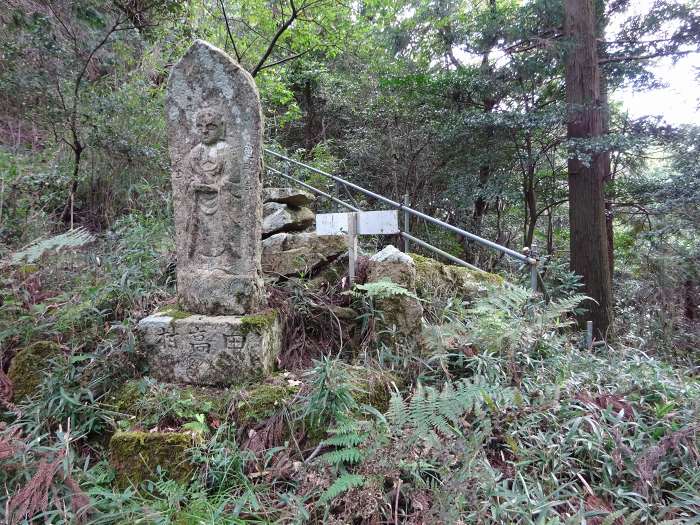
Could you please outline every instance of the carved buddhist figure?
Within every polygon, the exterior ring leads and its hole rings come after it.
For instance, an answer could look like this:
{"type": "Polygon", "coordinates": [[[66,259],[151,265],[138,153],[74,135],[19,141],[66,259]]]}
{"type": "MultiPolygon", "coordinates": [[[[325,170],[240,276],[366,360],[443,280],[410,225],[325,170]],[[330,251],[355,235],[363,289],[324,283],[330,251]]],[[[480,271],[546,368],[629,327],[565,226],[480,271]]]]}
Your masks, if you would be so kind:
{"type": "Polygon", "coordinates": [[[263,123],[258,93],[252,77],[225,53],[203,41],[196,41],[171,71],[168,83],[166,109],[172,172],[173,207],[177,253],[177,277],[178,301],[185,311],[205,315],[244,315],[258,309],[264,300],[264,290],[260,272],[260,260],[262,228],[261,203],[261,160],[263,123]]]}
{"type": "Polygon", "coordinates": [[[186,188],[193,203],[193,213],[189,218],[187,229],[189,257],[202,256],[209,267],[217,267],[215,258],[222,256],[227,249],[230,256],[237,257],[239,252],[233,244],[238,236],[231,236],[233,224],[228,224],[228,232],[224,227],[227,217],[225,200],[239,180],[231,180],[231,176],[235,176],[240,172],[233,167],[235,161],[233,149],[225,140],[225,124],[221,116],[221,112],[211,107],[205,107],[197,112],[195,119],[195,130],[201,142],[194,146],[187,156],[186,165],[192,176],[186,188]]]}

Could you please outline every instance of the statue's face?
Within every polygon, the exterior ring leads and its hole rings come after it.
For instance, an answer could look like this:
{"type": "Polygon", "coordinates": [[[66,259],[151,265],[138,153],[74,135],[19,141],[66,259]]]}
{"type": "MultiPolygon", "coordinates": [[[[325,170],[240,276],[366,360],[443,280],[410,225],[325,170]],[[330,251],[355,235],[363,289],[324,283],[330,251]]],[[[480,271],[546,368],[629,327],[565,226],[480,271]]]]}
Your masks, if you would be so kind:
{"type": "Polygon", "coordinates": [[[196,117],[196,129],[202,138],[202,142],[206,144],[213,144],[223,139],[223,124],[218,114],[212,110],[206,109],[199,112],[196,117]]]}

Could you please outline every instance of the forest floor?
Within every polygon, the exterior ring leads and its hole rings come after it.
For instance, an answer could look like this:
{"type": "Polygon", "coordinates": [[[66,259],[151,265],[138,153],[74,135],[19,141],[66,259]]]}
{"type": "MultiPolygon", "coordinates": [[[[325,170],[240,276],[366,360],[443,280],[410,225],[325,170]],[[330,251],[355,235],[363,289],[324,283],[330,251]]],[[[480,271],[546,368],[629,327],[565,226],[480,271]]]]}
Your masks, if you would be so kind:
{"type": "Polygon", "coordinates": [[[480,292],[469,298],[442,287],[420,289],[426,322],[420,346],[382,329],[381,299],[405,293],[400,287],[341,289],[342,270],[324,280],[294,279],[268,286],[269,299],[283,314],[286,334],[279,372],[263,381],[214,391],[159,383],[149,376],[135,341],[135,322],[161,305],[173,303],[172,239],[166,222],[130,214],[109,233],[81,248],[39,246],[36,260],[6,266],[0,310],[3,369],[3,416],[0,425],[1,507],[8,523],[44,522],[49,523],[492,523],[575,524],[699,523],[700,455],[698,447],[700,384],[683,366],[635,348],[624,335],[607,345],[588,350],[570,315],[583,298],[561,289],[549,302],[517,285],[484,284],[480,292]],[[356,316],[338,317],[339,308],[356,316]]]}

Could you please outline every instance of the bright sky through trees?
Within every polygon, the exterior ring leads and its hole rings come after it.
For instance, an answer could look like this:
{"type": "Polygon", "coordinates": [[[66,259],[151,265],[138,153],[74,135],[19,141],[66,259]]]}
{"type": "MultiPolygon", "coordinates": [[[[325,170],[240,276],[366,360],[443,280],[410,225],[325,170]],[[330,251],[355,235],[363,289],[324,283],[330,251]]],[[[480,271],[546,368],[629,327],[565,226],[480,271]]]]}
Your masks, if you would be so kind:
{"type": "Polygon", "coordinates": [[[681,58],[675,65],[670,58],[660,59],[654,70],[659,80],[668,86],[646,91],[636,91],[631,87],[620,90],[613,95],[614,101],[621,101],[632,118],[654,115],[659,115],[670,124],[700,124],[700,81],[698,77],[700,70],[700,56],[691,55],[681,58]]]}
{"type": "MultiPolygon", "coordinates": [[[[700,56],[692,53],[680,58],[674,65],[672,57],[657,59],[652,69],[659,82],[666,86],[645,91],[641,91],[630,86],[613,93],[613,100],[622,102],[624,107],[632,118],[637,118],[645,116],[661,116],[667,123],[675,125],[682,124],[700,124],[700,56]]],[[[639,0],[632,3],[628,11],[617,20],[612,19],[608,29],[611,33],[617,30],[621,21],[624,17],[648,12],[653,7],[653,0],[639,0]]]]}

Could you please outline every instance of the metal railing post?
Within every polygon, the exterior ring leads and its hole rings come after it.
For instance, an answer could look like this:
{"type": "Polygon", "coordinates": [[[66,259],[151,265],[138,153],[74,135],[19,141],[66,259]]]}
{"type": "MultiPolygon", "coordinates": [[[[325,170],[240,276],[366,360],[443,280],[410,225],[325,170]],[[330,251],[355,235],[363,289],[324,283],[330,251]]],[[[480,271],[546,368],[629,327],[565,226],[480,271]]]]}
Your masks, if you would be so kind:
{"type": "Polygon", "coordinates": [[[530,264],[530,268],[531,286],[533,293],[537,293],[538,289],[538,275],[537,262],[535,262],[530,264]]]}
{"type": "MultiPolygon", "coordinates": [[[[410,215],[408,211],[404,209],[404,221],[403,230],[406,234],[410,234],[410,215]]],[[[407,253],[410,251],[410,244],[408,239],[404,236],[404,252],[407,253]]],[[[409,202],[409,195],[405,193],[403,201],[404,207],[408,207],[410,203],[409,202]]]]}

